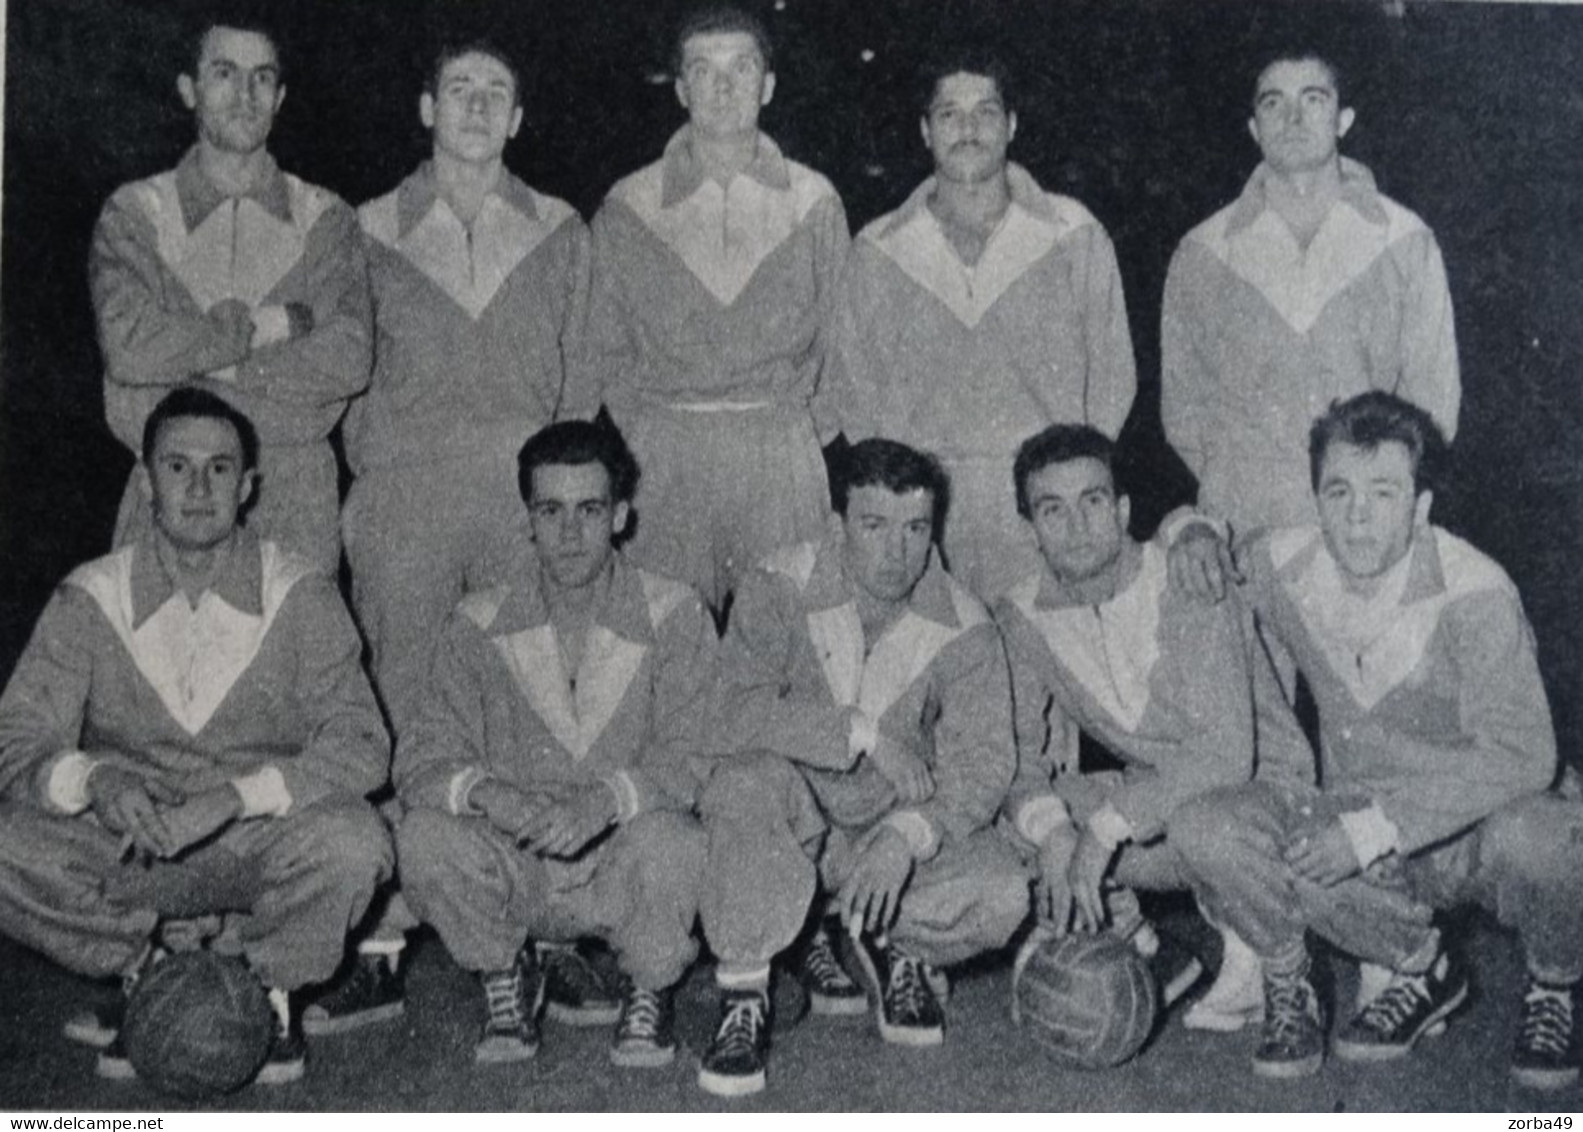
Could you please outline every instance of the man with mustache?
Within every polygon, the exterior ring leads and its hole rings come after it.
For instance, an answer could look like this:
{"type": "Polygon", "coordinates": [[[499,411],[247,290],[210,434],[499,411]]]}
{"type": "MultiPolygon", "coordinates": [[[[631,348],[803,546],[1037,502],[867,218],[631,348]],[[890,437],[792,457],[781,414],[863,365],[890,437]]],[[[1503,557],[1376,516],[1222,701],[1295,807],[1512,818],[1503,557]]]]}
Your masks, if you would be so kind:
{"type": "MultiPolygon", "coordinates": [[[[286,93],[277,41],[266,27],[240,19],[200,24],[189,68],[177,78],[178,94],[196,119],[197,140],[175,169],[118,188],[100,215],[90,252],[89,275],[105,369],[105,414],[115,436],[135,454],[148,413],[172,387],[194,381],[246,412],[260,434],[258,499],[248,519],[252,531],[306,556],[320,570],[334,576],[340,558],[336,462],[328,440],[349,398],[367,385],[371,348],[366,270],[354,214],[335,194],[281,171],[266,146],[286,93]]],[[[134,473],[123,496],[114,539],[117,546],[133,543],[149,528],[150,514],[134,473]]]]}
{"type": "Polygon", "coordinates": [[[1089,424],[1114,440],[1128,415],[1136,387],[1133,353],[1116,256],[1104,228],[1078,201],[1042,190],[1027,170],[1006,160],[1018,124],[1007,72],[999,61],[970,51],[933,67],[921,131],[936,171],[899,209],[871,223],[856,240],[836,321],[831,409],[850,440],[882,435],[939,454],[951,477],[953,502],[942,543],[951,572],[988,602],[1038,564],[1038,553],[1005,488],[1007,464],[1030,429],[1053,423],[1089,424]]]}

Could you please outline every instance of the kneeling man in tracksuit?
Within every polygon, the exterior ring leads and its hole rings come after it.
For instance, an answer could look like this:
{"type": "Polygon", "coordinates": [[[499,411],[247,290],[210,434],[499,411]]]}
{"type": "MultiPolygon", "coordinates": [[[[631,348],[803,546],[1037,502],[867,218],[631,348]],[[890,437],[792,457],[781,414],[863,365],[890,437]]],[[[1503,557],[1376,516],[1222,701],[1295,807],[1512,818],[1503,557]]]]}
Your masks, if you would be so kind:
{"type": "MultiPolygon", "coordinates": [[[[832,470],[834,509],[821,540],[778,551],[740,585],[722,651],[716,737],[739,750],[715,766],[699,807],[710,841],[701,915],[705,934],[720,963],[721,1021],[701,1067],[700,1085],[717,1095],[746,1095],[766,1085],[770,960],[797,939],[821,890],[831,893],[878,994],[880,1035],[887,1041],[928,1046],[944,1039],[940,968],[1005,944],[1027,914],[1027,878],[1015,853],[991,825],[1015,769],[1008,682],[1002,646],[984,607],[941,568],[934,545],[949,485],[936,459],[894,442],[872,438],[852,447],[832,470]]],[[[836,963],[821,921],[802,963],[817,996],[862,998],[836,963]]]]}
{"type": "Polygon", "coordinates": [[[520,1061],[536,1054],[545,980],[533,944],[594,936],[608,941],[629,984],[611,1048],[611,1061],[624,1066],[665,1066],[674,1056],[672,989],[697,954],[692,932],[704,851],[703,831],[689,812],[695,800],[689,729],[697,725],[713,674],[714,628],[697,595],[686,586],[633,567],[614,545],[628,525],[639,470],[618,431],[603,421],[555,423],[532,436],[519,455],[520,489],[528,507],[536,554],[518,563],[509,582],[463,599],[438,642],[426,696],[398,741],[396,785],[407,811],[396,838],[405,895],[418,916],[435,928],[457,963],[480,974],[488,1014],[475,1056],[483,1062],[520,1061]]]}

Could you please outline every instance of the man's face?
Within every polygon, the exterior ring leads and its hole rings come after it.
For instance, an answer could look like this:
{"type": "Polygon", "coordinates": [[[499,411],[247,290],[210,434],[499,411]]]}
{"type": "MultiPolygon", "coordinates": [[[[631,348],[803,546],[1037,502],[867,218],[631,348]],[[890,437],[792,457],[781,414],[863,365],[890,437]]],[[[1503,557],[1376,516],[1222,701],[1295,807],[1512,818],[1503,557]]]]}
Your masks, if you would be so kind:
{"type": "Polygon", "coordinates": [[[1268,165],[1280,174],[1318,170],[1336,159],[1338,141],[1347,133],[1354,119],[1354,110],[1341,108],[1332,72],[1319,60],[1282,60],[1270,65],[1260,77],[1257,87],[1254,114],[1248,126],[1268,165]]]}
{"type": "Polygon", "coordinates": [[[500,157],[508,140],[517,134],[523,115],[511,71],[499,60],[481,52],[469,52],[447,61],[440,72],[435,93],[425,92],[420,99],[420,119],[432,131],[434,150],[466,162],[488,162],[500,157]]]}
{"type": "Polygon", "coordinates": [[[708,137],[730,137],[756,130],[760,109],[770,102],[774,88],[775,75],[768,71],[753,35],[745,32],[711,32],[691,36],[683,46],[682,72],[675,82],[678,99],[688,111],[693,128],[708,137]]]}
{"type": "Polygon", "coordinates": [[[151,462],[143,468],[142,480],[156,529],[179,551],[209,550],[223,543],[236,528],[240,510],[252,493],[256,473],[244,469],[242,445],[235,427],[226,420],[204,417],[178,417],[165,422],[156,438],[151,462]]]}
{"type": "Polygon", "coordinates": [[[629,509],[627,502],[613,503],[608,471],[598,462],[585,464],[553,464],[536,467],[532,474],[532,491],[528,506],[532,532],[542,566],[556,583],[565,588],[578,588],[592,583],[612,559],[615,537],[625,528],[629,509]]]}
{"type": "Polygon", "coordinates": [[[205,35],[194,74],[178,76],[178,91],[184,104],[195,113],[200,138],[215,150],[242,155],[254,153],[264,147],[285,94],[277,53],[268,37],[258,32],[216,26],[205,35]]]}
{"type": "Polygon", "coordinates": [[[1344,573],[1353,580],[1366,581],[1383,575],[1408,553],[1417,525],[1427,523],[1432,494],[1426,492],[1415,496],[1410,452],[1403,443],[1387,440],[1371,450],[1340,442],[1332,442],[1322,460],[1317,502],[1325,544],[1344,573]]]}
{"type": "Polygon", "coordinates": [[[962,183],[979,183],[1000,175],[1006,167],[1008,146],[1016,131],[1016,116],[1007,112],[996,82],[987,76],[958,72],[940,80],[927,113],[921,124],[923,138],[933,156],[937,176],[942,179],[962,183]]]}
{"type": "Polygon", "coordinates": [[[870,596],[883,602],[898,602],[906,599],[926,570],[931,542],[934,501],[931,492],[921,489],[896,494],[879,484],[851,488],[843,521],[845,540],[845,560],[848,577],[870,596]]]}
{"type": "Polygon", "coordinates": [[[1029,476],[1027,492],[1035,534],[1041,552],[1054,575],[1064,583],[1084,582],[1112,570],[1120,559],[1130,517],[1130,499],[1116,496],[1111,473],[1103,462],[1088,456],[1046,466],[1029,476]]]}

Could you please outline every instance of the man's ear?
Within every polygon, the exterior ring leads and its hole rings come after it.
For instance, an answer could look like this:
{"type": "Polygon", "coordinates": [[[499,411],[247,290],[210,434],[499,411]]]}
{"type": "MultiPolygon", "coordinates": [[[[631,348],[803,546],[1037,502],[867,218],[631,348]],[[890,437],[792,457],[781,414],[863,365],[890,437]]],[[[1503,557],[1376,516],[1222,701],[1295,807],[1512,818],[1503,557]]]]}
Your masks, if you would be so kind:
{"type": "Polygon", "coordinates": [[[678,77],[675,81],[674,89],[679,103],[685,109],[690,110],[689,100],[686,87],[686,83],[682,77],[678,77]]]}
{"type": "Polygon", "coordinates": [[[1337,139],[1343,138],[1351,128],[1355,120],[1355,110],[1351,107],[1345,107],[1339,112],[1337,124],[1337,139]]]}
{"type": "Polygon", "coordinates": [[[284,84],[277,88],[277,93],[272,113],[278,114],[284,102],[287,92],[287,88],[284,84]]]}
{"type": "Polygon", "coordinates": [[[196,110],[196,92],[193,78],[184,72],[177,77],[177,90],[184,105],[189,111],[196,110]]]}
{"type": "Polygon", "coordinates": [[[1017,114],[1013,111],[1008,113],[1007,119],[1008,123],[1008,134],[1007,139],[1008,145],[1015,137],[1018,123],[1017,114]]]}
{"type": "Polygon", "coordinates": [[[1124,494],[1117,499],[1117,513],[1120,527],[1124,533],[1130,532],[1131,503],[1130,496],[1124,494]]]}
{"type": "Polygon", "coordinates": [[[147,465],[140,462],[136,471],[136,479],[140,495],[146,503],[152,503],[154,496],[151,476],[147,465]]]}
{"type": "Polygon", "coordinates": [[[933,147],[932,134],[927,115],[920,116],[920,134],[925,144],[931,151],[933,147]]]}
{"type": "Polygon", "coordinates": [[[626,501],[620,501],[614,505],[612,516],[612,534],[620,536],[626,529],[630,513],[630,504],[626,501]]]}
{"type": "Polygon", "coordinates": [[[420,97],[420,120],[426,129],[433,130],[435,123],[435,100],[432,94],[426,91],[420,97]]]}
{"type": "Polygon", "coordinates": [[[766,106],[771,102],[774,93],[776,82],[776,76],[774,72],[767,72],[764,78],[761,93],[760,103],[761,107],[766,106]]]}
{"type": "Polygon", "coordinates": [[[1428,529],[1429,519],[1433,498],[1433,492],[1428,489],[1419,494],[1415,504],[1414,517],[1414,524],[1416,529],[1423,530],[1428,529]]]}
{"type": "Polygon", "coordinates": [[[513,111],[510,128],[507,135],[508,139],[514,139],[517,135],[522,123],[524,114],[524,108],[519,104],[513,111]]]}
{"type": "Polygon", "coordinates": [[[240,480],[238,502],[239,508],[248,504],[252,499],[256,490],[258,478],[257,469],[247,469],[243,474],[240,480]]]}

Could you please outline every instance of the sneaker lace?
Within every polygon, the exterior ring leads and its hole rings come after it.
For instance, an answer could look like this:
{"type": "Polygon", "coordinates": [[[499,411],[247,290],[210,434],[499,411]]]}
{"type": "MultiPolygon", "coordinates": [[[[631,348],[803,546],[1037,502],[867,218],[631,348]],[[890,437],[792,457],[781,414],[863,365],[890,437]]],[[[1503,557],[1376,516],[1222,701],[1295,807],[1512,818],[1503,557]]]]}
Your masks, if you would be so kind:
{"type": "Polygon", "coordinates": [[[840,964],[831,940],[826,932],[819,931],[809,943],[804,962],[806,971],[822,986],[851,986],[852,981],[840,964]]]}
{"type": "Polygon", "coordinates": [[[642,1040],[657,1038],[660,1030],[662,1009],[659,996],[656,992],[639,988],[633,988],[626,1000],[620,1026],[623,1037],[642,1040]]]}
{"type": "Polygon", "coordinates": [[[887,990],[887,996],[895,1007],[912,1015],[923,1012],[928,997],[932,994],[924,978],[922,961],[893,951],[887,990]]]}
{"type": "Polygon", "coordinates": [[[723,1056],[730,1057],[750,1054],[757,1048],[759,1035],[764,1023],[764,1004],[757,995],[746,995],[732,1001],[720,1025],[716,1039],[716,1047],[723,1056]]]}
{"type": "Polygon", "coordinates": [[[1293,1044],[1301,1039],[1305,1021],[1309,1019],[1310,989],[1307,983],[1301,980],[1282,980],[1269,983],[1267,995],[1266,1034],[1268,1039],[1281,1044],[1293,1044]]]}
{"type": "Polygon", "coordinates": [[[484,985],[489,1022],[492,1027],[516,1028],[524,1021],[522,972],[520,966],[514,965],[510,971],[493,973],[485,979],[484,985]]]}
{"type": "Polygon", "coordinates": [[[1396,1031],[1420,1006],[1431,999],[1426,975],[1404,975],[1398,974],[1383,992],[1365,1006],[1359,1018],[1360,1024],[1372,1031],[1388,1034],[1396,1031]]]}
{"type": "Polygon", "coordinates": [[[1524,1010],[1519,1032],[1519,1043],[1523,1048],[1557,1057],[1566,1057],[1573,1031],[1573,1004],[1571,993],[1536,985],[1529,988],[1524,999],[1524,1010]]]}

